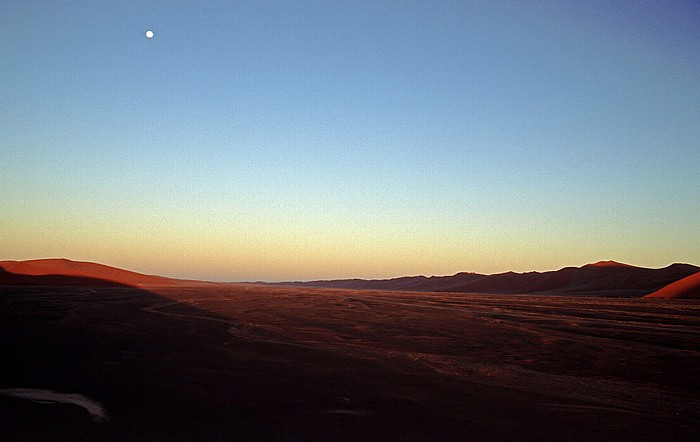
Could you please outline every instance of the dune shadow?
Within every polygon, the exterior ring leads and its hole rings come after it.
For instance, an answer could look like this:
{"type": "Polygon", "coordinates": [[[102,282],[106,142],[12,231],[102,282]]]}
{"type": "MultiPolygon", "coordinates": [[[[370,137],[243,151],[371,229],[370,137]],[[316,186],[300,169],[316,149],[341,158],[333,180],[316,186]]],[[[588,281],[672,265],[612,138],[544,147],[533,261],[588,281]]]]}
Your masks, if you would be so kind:
{"type": "Polygon", "coordinates": [[[415,381],[380,365],[310,347],[290,345],[282,342],[250,340],[231,332],[235,320],[176,300],[180,293],[197,294],[206,289],[194,288],[144,289],[101,279],[59,275],[17,275],[3,270],[0,279],[0,391],[31,391],[33,395],[0,395],[0,440],[186,440],[389,439],[404,434],[423,438],[446,432],[460,435],[464,421],[434,417],[435,427],[424,422],[431,417],[410,401],[399,400],[382,393],[376,386],[397,382],[409,385],[415,381]],[[101,404],[111,419],[96,422],[78,401],[40,400],[47,397],[78,397],[101,404]],[[326,413],[329,409],[381,409],[380,413],[326,413]],[[348,405],[348,396],[357,401],[348,405]]]}
{"type": "Polygon", "coordinates": [[[125,440],[133,438],[155,440],[230,439],[230,435],[272,437],[281,430],[266,419],[286,400],[310,385],[313,379],[293,367],[314,352],[274,348],[263,344],[246,342],[228,333],[228,318],[184,304],[174,306],[179,316],[155,314],[149,310],[173,301],[150,290],[95,278],[60,275],[19,275],[0,269],[0,391],[34,391],[31,395],[0,395],[0,440],[125,440]],[[46,400],[47,392],[56,392],[52,397],[84,397],[104,405],[111,420],[97,424],[84,409],[67,401],[46,400]]]}
{"type": "Polygon", "coordinates": [[[77,276],[56,274],[40,275],[33,275],[14,273],[6,270],[0,265],[0,286],[34,286],[57,287],[134,287],[123,283],[98,278],[83,276],[77,276]]]}

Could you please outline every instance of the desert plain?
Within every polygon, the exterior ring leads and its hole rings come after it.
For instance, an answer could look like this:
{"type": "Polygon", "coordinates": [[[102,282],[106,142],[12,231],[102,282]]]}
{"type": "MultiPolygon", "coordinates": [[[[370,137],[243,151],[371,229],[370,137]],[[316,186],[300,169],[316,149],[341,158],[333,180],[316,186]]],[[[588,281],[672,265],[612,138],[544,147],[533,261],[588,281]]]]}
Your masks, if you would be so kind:
{"type": "Polygon", "coordinates": [[[700,320],[700,300],[429,293],[242,285],[162,287],[161,288],[0,286],[0,390],[26,388],[82,395],[103,406],[107,418],[98,422],[76,404],[46,404],[0,394],[0,440],[636,440],[697,440],[700,436],[700,320]]]}

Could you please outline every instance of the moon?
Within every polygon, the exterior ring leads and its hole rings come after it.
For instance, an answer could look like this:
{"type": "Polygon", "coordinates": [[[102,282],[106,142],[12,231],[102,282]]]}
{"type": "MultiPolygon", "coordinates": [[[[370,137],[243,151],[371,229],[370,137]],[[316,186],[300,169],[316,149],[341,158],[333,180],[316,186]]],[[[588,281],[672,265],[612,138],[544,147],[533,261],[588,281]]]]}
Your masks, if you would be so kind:
{"type": "Polygon", "coordinates": [[[147,30],[145,34],[147,38],[151,39],[155,36],[154,35],[153,31],[149,30],[147,30]]]}

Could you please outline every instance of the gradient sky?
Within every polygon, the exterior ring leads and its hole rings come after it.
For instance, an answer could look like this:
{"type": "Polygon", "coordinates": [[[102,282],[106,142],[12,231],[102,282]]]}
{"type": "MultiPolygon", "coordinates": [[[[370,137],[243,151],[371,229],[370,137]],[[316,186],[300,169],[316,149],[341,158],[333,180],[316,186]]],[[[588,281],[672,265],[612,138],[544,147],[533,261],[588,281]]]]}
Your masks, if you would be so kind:
{"type": "Polygon", "coordinates": [[[452,274],[461,271],[483,272],[547,270],[607,259],[656,268],[675,262],[700,263],[700,1],[515,1],[251,1],[190,2],[144,1],[11,1],[0,4],[0,259],[59,257],[100,262],[142,272],[215,280],[269,280],[452,274]]]}

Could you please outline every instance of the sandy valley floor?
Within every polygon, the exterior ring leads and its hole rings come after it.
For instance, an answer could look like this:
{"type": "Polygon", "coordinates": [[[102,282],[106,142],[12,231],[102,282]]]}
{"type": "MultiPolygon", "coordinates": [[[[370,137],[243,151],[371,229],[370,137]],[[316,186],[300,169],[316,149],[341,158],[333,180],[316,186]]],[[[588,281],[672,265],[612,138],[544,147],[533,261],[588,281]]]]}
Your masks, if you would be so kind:
{"type": "Polygon", "coordinates": [[[247,440],[251,439],[416,440],[695,440],[700,437],[700,301],[505,296],[232,286],[220,288],[188,288],[149,290],[125,288],[0,288],[0,390],[39,389],[83,396],[104,406],[110,420],[96,423],[84,409],[72,404],[45,404],[0,394],[0,440],[70,439],[113,440],[247,440]]]}

